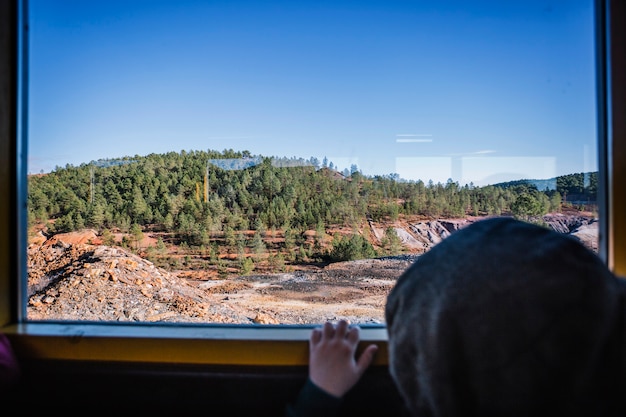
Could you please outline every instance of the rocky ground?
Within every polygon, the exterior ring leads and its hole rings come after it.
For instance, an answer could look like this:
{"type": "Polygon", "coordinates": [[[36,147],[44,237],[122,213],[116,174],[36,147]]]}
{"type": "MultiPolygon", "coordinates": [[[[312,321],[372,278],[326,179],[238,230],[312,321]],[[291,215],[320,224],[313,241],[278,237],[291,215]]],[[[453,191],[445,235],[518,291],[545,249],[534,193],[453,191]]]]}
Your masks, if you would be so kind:
{"type": "MultiPolygon", "coordinates": [[[[46,239],[33,239],[28,248],[28,303],[27,312],[29,320],[48,320],[170,322],[257,324],[312,324],[343,318],[353,323],[384,323],[384,306],[387,295],[400,275],[419,254],[475,219],[459,219],[411,223],[397,229],[403,243],[413,255],[335,263],[288,273],[241,276],[225,279],[187,279],[185,271],[169,272],[136,255],[121,248],[89,244],[97,240],[94,231],[59,235],[46,239]]],[[[574,235],[592,250],[597,251],[597,221],[590,217],[555,214],[543,219],[558,232],[574,235]]],[[[375,235],[382,229],[371,225],[375,235]]]]}
{"type": "Polygon", "coordinates": [[[225,280],[191,281],[156,267],[150,262],[120,248],[67,243],[57,240],[53,243],[31,248],[29,255],[29,295],[28,318],[32,320],[69,320],[175,322],[198,322],[279,324],[305,324],[345,318],[352,322],[383,323],[382,312],[387,294],[400,274],[410,263],[412,257],[366,260],[331,264],[316,271],[242,276],[225,280]]]}

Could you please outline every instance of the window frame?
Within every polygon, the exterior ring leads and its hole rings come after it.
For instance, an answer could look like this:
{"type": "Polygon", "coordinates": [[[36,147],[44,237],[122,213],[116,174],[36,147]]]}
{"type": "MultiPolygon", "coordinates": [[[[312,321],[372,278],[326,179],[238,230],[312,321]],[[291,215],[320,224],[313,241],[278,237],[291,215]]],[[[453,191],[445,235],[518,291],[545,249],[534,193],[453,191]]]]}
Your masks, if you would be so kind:
{"type": "MultiPolygon", "coordinates": [[[[0,194],[3,198],[0,204],[0,331],[9,335],[20,357],[32,360],[55,360],[224,365],[305,366],[308,362],[308,342],[311,326],[211,325],[142,325],[107,323],[26,323],[25,287],[26,283],[26,164],[27,148],[25,138],[27,85],[22,81],[27,79],[27,0],[0,1],[0,53],[9,59],[0,59],[0,194]]],[[[626,66],[624,55],[616,52],[624,45],[625,3],[611,0],[595,0],[596,36],[597,105],[599,173],[600,255],[616,274],[626,277],[626,219],[614,213],[626,213],[626,194],[617,184],[626,182],[626,121],[613,116],[625,113],[626,66]]],[[[380,351],[375,360],[374,366],[387,365],[387,328],[365,326],[361,334],[363,343],[377,343],[380,351]]]]}

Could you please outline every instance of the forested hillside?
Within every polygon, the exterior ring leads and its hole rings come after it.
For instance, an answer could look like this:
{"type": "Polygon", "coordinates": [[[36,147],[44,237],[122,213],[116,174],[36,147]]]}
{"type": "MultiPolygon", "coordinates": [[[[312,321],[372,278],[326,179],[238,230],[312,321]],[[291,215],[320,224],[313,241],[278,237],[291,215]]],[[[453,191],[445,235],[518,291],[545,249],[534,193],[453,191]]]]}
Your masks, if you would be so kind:
{"type": "Polygon", "coordinates": [[[385,176],[365,176],[354,166],[351,172],[339,172],[316,159],[276,158],[251,155],[248,151],[186,151],[96,161],[78,166],[59,167],[49,174],[28,176],[28,211],[30,224],[44,224],[46,233],[51,234],[89,228],[95,229],[106,244],[114,244],[113,232],[129,234],[123,243],[131,249],[146,231],[161,233],[177,245],[203,251],[216,265],[220,260],[218,255],[225,252],[238,254],[241,270],[253,268],[251,255],[266,256],[272,253],[277,263],[305,261],[316,259],[349,260],[402,251],[392,230],[388,234],[385,248],[375,248],[357,230],[368,221],[393,221],[403,217],[422,217],[426,219],[509,214],[526,218],[560,211],[564,197],[576,195],[578,201],[595,202],[597,173],[575,174],[556,178],[556,188],[541,187],[529,180],[483,187],[449,181],[445,184],[419,181],[406,181],[393,174],[385,176]],[[330,246],[321,244],[320,238],[335,228],[354,229],[351,235],[335,236],[330,246]],[[280,235],[280,248],[270,251],[267,235],[270,231],[280,235]],[[315,231],[312,241],[310,231],[315,231]]]}

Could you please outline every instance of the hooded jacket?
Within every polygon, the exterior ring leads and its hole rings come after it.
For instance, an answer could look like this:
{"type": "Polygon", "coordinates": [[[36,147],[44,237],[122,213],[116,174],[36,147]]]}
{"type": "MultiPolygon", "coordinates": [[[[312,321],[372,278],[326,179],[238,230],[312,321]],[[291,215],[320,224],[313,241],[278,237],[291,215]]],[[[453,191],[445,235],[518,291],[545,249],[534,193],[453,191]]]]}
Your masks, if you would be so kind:
{"type": "Polygon", "coordinates": [[[626,371],[624,281],[612,273],[601,259],[576,239],[539,226],[508,218],[495,218],[476,222],[454,233],[420,257],[405,271],[389,294],[385,311],[389,343],[390,372],[410,413],[421,417],[438,416],[603,416],[626,415],[626,371]]]}

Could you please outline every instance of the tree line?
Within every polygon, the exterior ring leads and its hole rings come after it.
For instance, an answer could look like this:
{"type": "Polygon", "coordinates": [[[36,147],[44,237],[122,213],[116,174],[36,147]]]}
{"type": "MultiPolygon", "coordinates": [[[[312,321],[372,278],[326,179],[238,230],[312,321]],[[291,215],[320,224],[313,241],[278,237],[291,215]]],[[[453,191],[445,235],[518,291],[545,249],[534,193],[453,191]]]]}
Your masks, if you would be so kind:
{"type": "MultiPolygon", "coordinates": [[[[237,246],[236,232],[247,230],[263,231],[280,230],[287,236],[297,236],[307,230],[324,230],[339,226],[357,227],[366,219],[377,221],[393,221],[404,215],[437,218],[510,214],[526,218],[560,210],[564,196],[576,196],[581,200],[595,202],[597,189],[597,173],[572,174],[556,178],[556,187],[542,189],[529,180],[477,187],[472,184],[461,185],[451,180],[441,183],[402,180],[397,174],[369,176],[363,174],[354,165],[350,171],[337,172],[324,158],[323,163],[315,159],[263,157],[230,149],[222,151],[183,151],[98,161],[77,166],[58,167],[49,174],[28,176],[28,223],[45,222],[50,233],[68,232],[89,227],[103,233],[116,229],[126,233],[138,233],[147,229],[170,233],[189,246],[209,246],[215,234],[230,238],[230,244],[237,246]]],[[[335,252],[346,246],[346,241],[336,238],[335,252]]],[[[360,241],[349,247],[363,245],[360,241]]]]}

